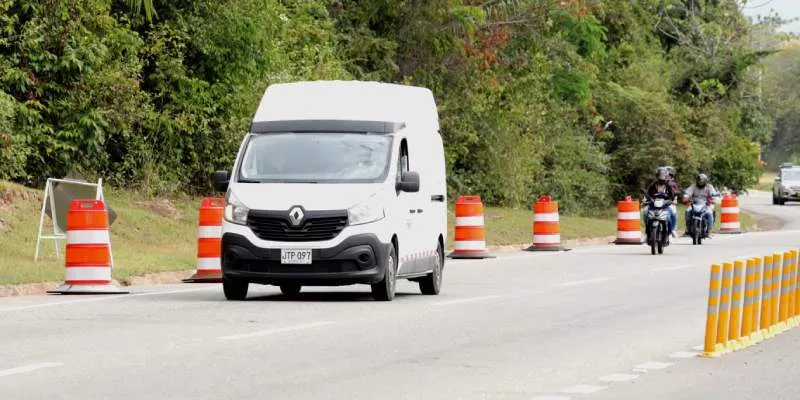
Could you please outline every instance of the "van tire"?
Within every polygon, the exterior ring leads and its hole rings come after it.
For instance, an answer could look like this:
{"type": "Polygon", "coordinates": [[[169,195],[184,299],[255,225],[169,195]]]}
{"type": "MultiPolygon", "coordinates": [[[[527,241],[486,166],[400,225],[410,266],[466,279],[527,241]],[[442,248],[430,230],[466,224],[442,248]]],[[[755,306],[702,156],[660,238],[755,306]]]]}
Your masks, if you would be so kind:
{"type": "Polygon", "coordinates": [[[247,296],[249,284],[247,281],[236,280],[229,278],[223,277],[223,291],[225,296],[227,300],[238,301],[245,300],[247,296]]]}
{"type": "Polygon", "coordinates": [[[284,296],[289,297],[297,297],[301,291],[302,287],[301,285],[291,284],[283,284],[285,285],[280,285],[280,290],[284,296]]]}
{"type": "Polygon", "coordinates": [[[420,290],[423,295],[439,295],[441,287],[444,263],[444,250],[440,242],[437,247],[437,260],[432,272],[427,275],[420,280],[419,283],[420,290]]]}
{"type": "Polygon", "coordinates": [[[384,278],[379,282],[371,286],[374,300],[379,301],[391,301],[395,298],[397,262],[396,249],[394,243],[390,244],[388,253],[384,262],[384,278]]]}

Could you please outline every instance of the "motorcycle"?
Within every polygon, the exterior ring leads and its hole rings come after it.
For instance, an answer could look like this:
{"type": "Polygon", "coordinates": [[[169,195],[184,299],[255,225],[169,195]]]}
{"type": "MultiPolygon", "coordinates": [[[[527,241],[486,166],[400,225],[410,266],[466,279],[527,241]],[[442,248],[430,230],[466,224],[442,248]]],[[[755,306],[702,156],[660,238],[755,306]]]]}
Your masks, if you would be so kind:
{"type": "Polygon", "coordinates": [[[688,222],[688,230],[693,241],[693,245],[702,245],[702,240],[708,236],[709,230],[706,220],[703,216],[707,212],[708,208],[707,204],[704,202],[694,202],[689,206],[690,210],[689,214],[691,219],[688,222]]]}
{"type": "Polygon", "coordinates": [[[648,207],[647,215],[648,225],[646,228],[647,236],[647,244],[650,246],[652,255],[659,254],[663,254],[664,248],[668,246],[670,234],[669,229],[669,212],[672,202],[663,198],[651,198],[646,195],[646,203],[648,207]]]}

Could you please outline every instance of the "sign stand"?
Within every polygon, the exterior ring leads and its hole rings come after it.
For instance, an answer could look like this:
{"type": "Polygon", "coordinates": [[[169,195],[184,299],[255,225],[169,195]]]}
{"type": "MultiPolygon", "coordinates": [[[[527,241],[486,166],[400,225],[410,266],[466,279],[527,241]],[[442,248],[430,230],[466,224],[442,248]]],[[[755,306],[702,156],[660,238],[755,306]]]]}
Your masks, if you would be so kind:
{"type": "MultiPolygon", "coordinates": [[[[46,184],[42,205],[36,243],[36,247],[34,260],[38,261],[41,243],[42,240],[53,240],[57,259],[61,259],[61,254],[59,240],[66,240],[66,235],[62,229],[58,226],[58,221],[54,187],[56,183],[71,185],[94,187],[96,189],[95,200],[104,200],[102,185],[102,178],[98,179],[97,183],[88,182],[77,180],[48,178],[46,184]],[[44,220],[48,205],[51,212],[52,228],[53,234],[43,235],[45,220],[44,220]]],[[[113,267],[113,256],[111,256],[111,264],[113,267]]]]}

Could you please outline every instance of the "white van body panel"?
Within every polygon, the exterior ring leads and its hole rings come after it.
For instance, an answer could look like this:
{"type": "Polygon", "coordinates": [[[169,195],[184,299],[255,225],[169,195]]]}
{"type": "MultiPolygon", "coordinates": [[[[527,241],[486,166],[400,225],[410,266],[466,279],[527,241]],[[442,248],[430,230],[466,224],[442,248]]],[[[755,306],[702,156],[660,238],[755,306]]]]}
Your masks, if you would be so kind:
{"type": "MultiPolygon", "coordinates": [[[[438,114],[432,93],[428,89],[383,83],[346,81],[322,81],[271,85],[266,91],[253,118],[251,132],[266,132],[248,134],[241,146],[231,176],[227,196],[233,196],[251,211],[285,212],[298,206],[309,212],[345,211],[364,202],[375,202],[383,207],[384,219],[360,225],[348,224],[337,236],[329,240],[288,242],[261,240],[248,225],[242,225],[226,220],[223,224],[223,255],[226,247],[226,235],[234,235],[254,250],[299,249],[316,249],[322,251],[348,245],[348,240],[363,235],[374,235],[380,243],[389,245],[394,237],[397,241],[398,277],[415,278],[432,270],[426,264],[435,256],[439,243],[446,243],[447,209],[444,150],[439,132],[438,114]],[[343,183],[239,182],[239,172],[249,138],[261,135],[279,134],[281,128],[306,127],[308,132],[325,132],[327,126],[338,128],[345,126],[370,126],[379,127],[365,134],[390,136],[392,141],[388,172],[383,182],[367,183],[343,183]],[[396,186],[399,175],[399,159],[403,142],[408,146],[410,171],[420,174],[420,191],[413,193],[398,191],[396,186]]],[[[273,276],[261,279],[272,283],[273,276]]],[[[291,132],[305,132],[305,128],[291,132]]],[[[297,266],[299,274],[304,266],[297,266]]]]}
{"type": "Polygon", "coordinates": [[[253,118],[254,123],[266,121],[323,120],[389,121],[406,123],[408,127],[426,134],[439,131],[438,114],[432,92],[424,88],[374,82],[342,81],[315,81],[271,85],[266,91],[253,118]]]}

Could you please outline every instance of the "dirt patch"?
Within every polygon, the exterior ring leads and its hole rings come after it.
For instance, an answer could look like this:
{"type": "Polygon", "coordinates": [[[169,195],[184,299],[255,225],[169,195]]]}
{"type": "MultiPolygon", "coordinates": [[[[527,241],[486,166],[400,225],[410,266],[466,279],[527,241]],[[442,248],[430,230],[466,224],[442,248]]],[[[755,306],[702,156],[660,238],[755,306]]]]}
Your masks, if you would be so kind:
{"type": "Polygon", "coordinates": [[[5,210],[10,210],[11,206],[17,203],[22,203],[32,201],[41,201],[41,193],[33,190],[21,189],[8,188],[6,189],[0,189],[0,211],[5,210]]]}
{"type": "Polygon", "coordinates": [[[178,271],[154,273],[138,276],[134,276],[123,280],[119,283],[126,286],[139,285],[168,284],[181,283],[182,279],[185,279],[191,276],[194,271],[188,270],[186,271],[178,271]]]}
{"type": "Polygon", "coordinates": [[[748,210],[747,213],[753,216],[756,225],[748,230],[755,231],[775,231],[783,229],[786,224],[786,221],[778,217],[771,215],[758,213],[748,210]]]}
{"type": "MultiPolygon", "coordinates": [[[[565,240],[561,243],[564,248],[569,249],[573,247],[596,245],[610,244],[617,238],[614,236],[607,236],[609,237],[586,238],[565,240]]],[[[525,244],[509,245],[497,245],[487,246],[487,250],[490,252],[498,252],[502,253],[507,252],[514,252],[527,249],[531,246],[530,242],[525,244]]]]}
{"type": "Polygon", "coordinates": [[[0,297],[24,296],[31,295],[38,295],[46,293],[47,291],[55,288],[62,283],[58,282],[46,282],[44,283],[36,283],[16,285],[0,285],[0,297]]]}
{"type": "Polygon", "coordinates": [[[160,200],[148,201],[135,201],[134,205],[146,208],[161,216],[176,220],[182,219],[183,215],[174,205],[170,200],[166,199],[158,199],[160,200]]]}

